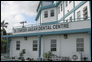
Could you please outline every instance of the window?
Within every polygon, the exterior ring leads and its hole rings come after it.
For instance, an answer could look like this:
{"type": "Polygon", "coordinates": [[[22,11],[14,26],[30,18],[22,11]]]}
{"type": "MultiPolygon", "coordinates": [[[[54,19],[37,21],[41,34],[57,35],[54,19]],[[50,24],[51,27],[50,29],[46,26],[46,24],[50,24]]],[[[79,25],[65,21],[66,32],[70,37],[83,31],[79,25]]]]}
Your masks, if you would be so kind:
{"type": "Polygon", "coordinates": [[[54,15],[54,10],[51,10],[51,17],[55,16],[54,15]]]}
{"type": "Polygon", "coordinates": [[[84,39],[82,38],[78,38],[77,41],[77,46],[76,44],[77,50],[78,51],[84,51],[84,39]]]}
{"type": "Polygon", "coordinates": [[[20,50],[20,41],[17,41],[16,44],[16,50],[20,50]]]}
{"type": "Polygon", "coordinates": [[[61,5],[61,12],[63,8],[62,7],[62,2],[61,5]]]}
{"type": "Polygon", "coordinates": [[[68,22],[68,19],[65,21],[68,22]]]}
{"type": "Polygon", "coordinates": [[[84,20],[87,19],[88,15],[87,8],[87,6],[83,8],[83,14],[84,20]]]}
{"type": "Polygon", "coordinates": [[[81,16],[80,11],[78,11],[77,14],[77,20],[80,20],[81,16]]]}
{"type": "Polygon", "coordinates": [[[72,1],[69,1],[70,4],[72,1]]]}
{"type": "Polygon", "coordinates": [[[56,51],[56,40],[51,40],[51,51],[56,51]]]}
{"type": "Polygon", "coordinates": [[[68,19],[67,19],[63,22],[68,22],[68,19]]]}
{"type": "Polygon", "coordinates": [[[58,14],[60,14],[60,7],[58,7],[58,14]]]}
{"type": "Polygon", "coordinates": [[[70,18],[70,22],[72,22],[72,15],[70,18]]]}
{"type": "Polygon", "coordinates": [[[68,1],[64,2],[66,3],[66,8],[68,5],[68,1]]]}
{"type": "Polygon", "coordinates": [[[34,40],[33,43],[33,51],[37,51],[38,44],[37,40],[34,40]]]}
{"type": "Polygon", "coordinates": [[[47,18],[48,16],[48,11],[45,11],[44,14],[44,18],[47,18]]]}

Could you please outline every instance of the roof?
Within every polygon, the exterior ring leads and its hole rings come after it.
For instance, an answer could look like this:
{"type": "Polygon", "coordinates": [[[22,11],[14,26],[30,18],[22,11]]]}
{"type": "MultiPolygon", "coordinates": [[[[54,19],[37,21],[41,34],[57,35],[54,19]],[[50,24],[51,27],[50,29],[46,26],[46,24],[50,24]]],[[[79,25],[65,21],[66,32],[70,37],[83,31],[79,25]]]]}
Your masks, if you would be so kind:
{"type": "MultiPolygon", "coordinates": [[[[41,0],[39,3],[36,11],[38,11],[39,8],[41,3],[43,2],[41,0]]],[[[50,2],[54,3],[54,1],[47,1],[45,2],[50,2]]]]}
{"type": "Polygon", "coordinates": [[[36,11],[38,11],[39,7],[40,7],[41,1],[39,3],[36,11]]]}

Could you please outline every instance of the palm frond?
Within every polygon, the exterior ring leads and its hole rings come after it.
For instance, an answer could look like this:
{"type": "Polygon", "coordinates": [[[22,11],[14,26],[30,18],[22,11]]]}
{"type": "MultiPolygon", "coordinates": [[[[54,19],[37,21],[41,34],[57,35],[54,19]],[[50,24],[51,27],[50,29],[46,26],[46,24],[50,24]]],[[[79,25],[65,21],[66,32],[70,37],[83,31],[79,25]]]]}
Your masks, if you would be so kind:
{"type": "Polygon", "coordinates": [[[7,22],[4,24],[9,24],[7,22]]]}
{"type": "Polygon", "coordinates": [[[7,28],[7,26],[4,27],[7,28]]]}
{"type": "Polygon", "coordinates": [[[5,20],[4,20],[0,23],[3,24],[4,24],[5,20]]]}
{"type": "Polygon", "coordinates": [[[0,29],[3,31],[5,31],[5,28],[0,29]]]}
{"type": "Polygon", "coordinates": [[[4,19],[1,23],[2,31],[5,32],[6,31],[5,28],[7,28],[8,22],[4,22],[6,21],[4,19]]]}

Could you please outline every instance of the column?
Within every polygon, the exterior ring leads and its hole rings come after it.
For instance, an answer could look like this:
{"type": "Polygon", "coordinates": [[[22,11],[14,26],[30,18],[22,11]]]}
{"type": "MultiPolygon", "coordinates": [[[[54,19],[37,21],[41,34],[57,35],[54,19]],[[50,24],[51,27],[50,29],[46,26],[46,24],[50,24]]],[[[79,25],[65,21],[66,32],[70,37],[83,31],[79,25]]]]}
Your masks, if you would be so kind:
{"type": "Polygon", "coordinates": [[[65,20],[64,15],[65,17],[65,9],[64,0],[63,3],[63,22],[65,20]]]}
{"type": "Polygon", "coordinates": [[[40,14],[40,26],[41,24],[41,12],[40,14]]]}
{"type": "MultiPolygon", "coordinates": [[[[75,7],[75,1],[73,1],[73,10],[75,7]]],[[[75,9],[74,11],[74,22],[75,20],[75,9]]]]}
{"type": "Polygon", "coordinates": [[[91,33],[90,35],[90,62],[91,60],[91,33]]]}
{"type": "Polygon", "coordinates": [[[6,49],[6,53],[9,57],[8,51],[9,47],[9,43],[8,40],[9,42],[8,37],[6,37],[7,42],[6,49]]]}
{"type": "Polygon", "coordinates": [[[8,55],[10,55],[10,48],[11,38],[8,38],[8,55]]]}
{"type": "MultiPolygon", "coordinates": [[[[89,32],[90,38],[90,62],[91,60],[91,31],[89,32]]],[[[89,5],[90,11],[90,27],[91,25],[91,1],[89,1],[89,5]]]]}
{"type": "Polygon", "coordinates": [[[89,36],[89,42],[90,54],[90,62],[91,60],[91,32],[92,31],[88,32],[89,36]]]}
{"type": "Polygon", "coordinates": [[[41,55],[41,35],[38,35],[39,39],[39,40],[38,44],[39,42],[38,53],[38,61],[40,61],[41,55]]]}
{"type": "Polygon", "coordinates": [[[56,7],[56,19],[58,22],[58,7],[56,7]]]}
{"type": "Polygon", "coordinates": [[[89,1],[90,11],[90,18],[91,16],[91,1],[89,1]]]}

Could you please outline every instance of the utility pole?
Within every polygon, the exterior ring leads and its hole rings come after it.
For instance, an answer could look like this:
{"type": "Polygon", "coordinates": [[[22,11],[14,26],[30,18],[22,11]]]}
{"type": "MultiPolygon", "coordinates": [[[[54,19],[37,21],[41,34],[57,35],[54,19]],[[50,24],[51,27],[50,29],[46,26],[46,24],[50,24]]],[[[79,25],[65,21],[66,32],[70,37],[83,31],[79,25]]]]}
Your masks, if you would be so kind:
{"type": "Polygon", "coordinates": [[[22,28],[24,28],[24,24],[24,23],[28,23],[26,21],[23,21],[19,23],[22,24],[23,24],[22,28]]]}

